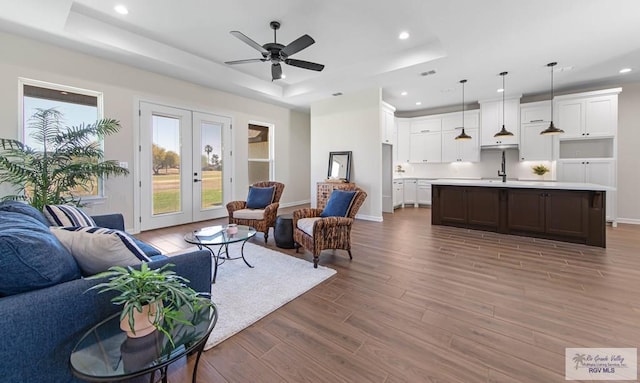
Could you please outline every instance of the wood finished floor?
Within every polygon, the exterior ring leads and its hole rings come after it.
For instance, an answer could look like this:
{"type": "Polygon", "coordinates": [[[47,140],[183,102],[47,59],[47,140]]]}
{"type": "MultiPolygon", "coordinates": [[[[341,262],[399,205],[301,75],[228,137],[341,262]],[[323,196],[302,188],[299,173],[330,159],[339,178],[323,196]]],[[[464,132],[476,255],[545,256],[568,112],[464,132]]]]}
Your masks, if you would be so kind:
{"type": "MultiPolygon", "coordinates": [[[[384,382],[388,383],[411,382],[564,382],[565,347],[638,347],[640,338],[640,226],[624,225],[607,229],[608,249],[430,225],[430,208],[406,208],[384,216],[384,223],[357,220],[352,231],[353,261],[343,252],[324,252],[319,263],[337,269],[337,275],[202,355],[198,372],[198,382],[384,382]]],[[[139,237],[169,252],[189,247],[182,239],[183,234],[207,222],[141,233],[139,237]]],[[[194,357],[170,368],[170,382],[190,382],[194,357]]],[[[276,248],[271,236],[267,247],[312,261],[311,255],[276,248]]],[[[251,242],[265,245],[259,233],[251,242]]],[[[226,219],[207,223],[225,223],[226,219]]]]}

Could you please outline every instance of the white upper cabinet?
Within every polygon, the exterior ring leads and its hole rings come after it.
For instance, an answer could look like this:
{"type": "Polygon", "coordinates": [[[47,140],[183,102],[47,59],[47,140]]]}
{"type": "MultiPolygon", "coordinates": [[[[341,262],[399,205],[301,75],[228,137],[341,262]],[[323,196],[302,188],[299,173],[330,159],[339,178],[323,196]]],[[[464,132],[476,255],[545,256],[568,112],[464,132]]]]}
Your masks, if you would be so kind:
{"type": "Polygon", "coordinates": [[[536,102],[524,104],[521,104],[521,110],[520,114],[521,118],[521,124],[533,123],[550,122],[551,116],[551,101],[542,101],[540,102],[536,102]]]}
{"type": "Polygon", "coordinates": [[[441,155],[442,150],[441,143],[442,117],[435,117],[413,118],[410,123],[410,154],[409,161],[412,163],[438,163],[442,162],[441,155]]]}
{"type": "Polygon", "coordinates": [[[442,162],[459,162],[463,161],[470,162],[477,162],[480,158],[480,150],[479,143],[480,141],[478,128],[480,115],[479,110],[465,111],[465,117],[464,126],[466,134],[473,138],[470,140],[454,140],[462,132],[462,113],[458,112],[445,115],[442,120],[442,162]]]}
{"type": "Polygon", "coordinates": [[[506,129],[513,134],[513,136],[503,137],[493,137],[498,132],[499,132],[503,124],[503,104],[502,100],[496,101],[492,101],[480,102],[481,136],[480,146],[513,145],[519,145],[520,113],[520,103],[519,98],[504,99],[504,124],[506,129]]]}
{"type": "Polygon", "coordinates": [[[411,119],[399,118],[397,120],[397,137],[396,141],[397,153],[397,161],[405,163],[406,162],[410,162],[410,146],[411,124],[411,119]]]}
{"type": "Polygon", "coordinates": [[[553,161],[554,136],[542,135],[539,133],[549,126],[551,115],[551,101],[544,101],[525,104],[521,104],[521,119],[519,152],[521,161],[553,161]]]}
{"type": "Polygon", "coordinates": [[[382,101],[381,120],[381,139],[382,143],[391,144],[393,145],[395,140],[395,115],[394,117],[395,108],[392,106],[382,101]]]}
{"type": "Polygon", "coordinates": [[[411,133],[427,133],[440,132],[442,129],[442,118],[424,117],[426,118],[415,118],[411,120],[411,133]]]}
{"type": "Polygon", "coordinates": [[[622,90],[619,88],[606,90],[569,95],[563,96],[559,96],[554,99],[556,112],[555,125],[560,129],[564,130],[564,134],[560,135],[559,140],[583,138],[595,138],[612,137],[616,135],[618,110],[618,93],[622,90]]]}

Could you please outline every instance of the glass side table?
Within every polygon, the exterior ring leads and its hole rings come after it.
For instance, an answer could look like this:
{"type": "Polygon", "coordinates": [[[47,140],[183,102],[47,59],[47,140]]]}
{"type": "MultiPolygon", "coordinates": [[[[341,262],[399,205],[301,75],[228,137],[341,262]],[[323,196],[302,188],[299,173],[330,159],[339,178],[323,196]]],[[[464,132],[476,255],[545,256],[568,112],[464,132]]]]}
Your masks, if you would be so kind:
{"type": "Polygon", "coordinates": [[[167,369],[170,364],[184,356],[197,352],[197,358],[193,369],[192,382],[195,383],[199,360],[207,340],[215,325],[218,317],[217,309],[214,305],[212,308],[206,307],[194,313],[190,313],[185,310],[185,317],[194,325],[188,325],[177,323],[173,329],[169,330],[174,342],[173,346],[162,332],[156,331],[146,336],[139,338],[129,338],[120,328],[120,312],[114,314],[96,325],[87,332],[76,345],[71,354],[70,361],[72,373],[78,378],[92,382],[113,382],[149,374],[151,383],[155,381],[156,373],[159,373],[158,381],[167,382],[167,369]]]}
{"type": "Polygon", "coordinates": [[[214,260],[214,274],[212,280],[214,284],[217,276],[218,266],[228,260],[242,259],[248,267],[253,268],[253,266],[248,262],[244,256],[244,246],[249,239],[256,235],[256,231],[253,227],[242,225],[233,226],[233,230],[228,230],[229,226],[220,226],[215,226],[207,227],[188,233],[184,236],[184,240],[188,243],[197,245],[199,249],[206,248],[211,254],[214,260]],[[242,242],[240,256],[232,258],[229,255],[229,244],[242,242]],[[217,251],[211,248],[213,246],[220,246],[217,251]]]}

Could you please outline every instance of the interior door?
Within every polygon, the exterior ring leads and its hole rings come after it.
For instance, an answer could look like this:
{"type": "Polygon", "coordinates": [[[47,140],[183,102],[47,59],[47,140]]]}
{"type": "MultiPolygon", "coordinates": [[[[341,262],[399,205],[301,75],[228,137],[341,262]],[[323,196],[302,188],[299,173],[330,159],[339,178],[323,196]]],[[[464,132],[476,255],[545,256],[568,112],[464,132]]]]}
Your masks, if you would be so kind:
{"type": "Polygon", "coordinates": [[[227,215],[225,205],[230,195],[230,124],[230,118],[145,102],[140,102],[140,205],[141,209],[140,227],[143,231],[221,217],[227,215]]]}

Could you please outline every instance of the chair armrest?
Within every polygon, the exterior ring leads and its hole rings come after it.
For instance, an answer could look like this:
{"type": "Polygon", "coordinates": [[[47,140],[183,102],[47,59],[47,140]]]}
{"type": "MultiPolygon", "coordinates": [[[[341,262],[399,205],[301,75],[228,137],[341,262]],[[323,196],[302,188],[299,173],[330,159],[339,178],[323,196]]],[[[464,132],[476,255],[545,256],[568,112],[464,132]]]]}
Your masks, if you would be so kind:
{"type": "Polygon", "coordinates": [[[230,201],[226,206],[227,209],[229,214],[229,217],[233,217],[233,212],[237,210],[240,210],[246,208],[246,201],[230,201]]]}
{"type": "Polygon", "coordinates": [[[354,219],[346,217],[325,217],[314,222],[314,226],[313,231],[314,233],[318,233],[327,228],[342,226],[351,226],[354,220],[354,219]]]}
{"type": "Polygon", "coordinates": [[[308,218],[319,217],[323,209],[313,208],[306,208],[302,209],[294,210],[293,215],[293,227],[296,228],[297,226],[297,221],[300,219],[304,218],[308,218]]]}
{"type": "Polygon", "coordinates": [[[119,213],[114,213],[116,214],[112,214],[92,216],[93,219],[98,227],[102,227],[112,229],[124,231],[125,229],[124,220],[123,215],[119,213]]]}

